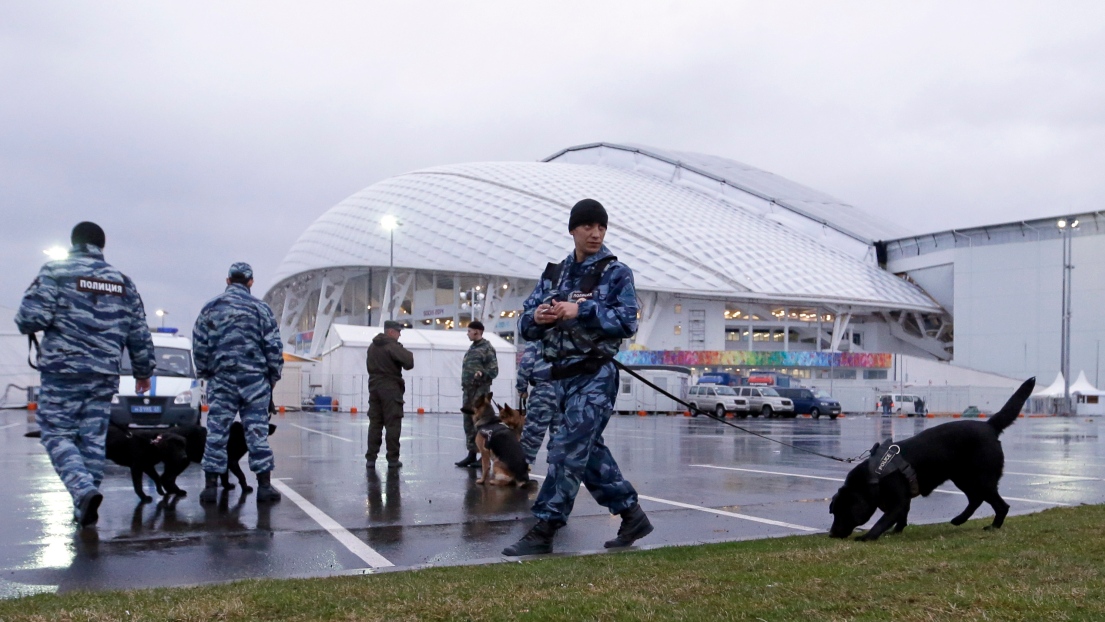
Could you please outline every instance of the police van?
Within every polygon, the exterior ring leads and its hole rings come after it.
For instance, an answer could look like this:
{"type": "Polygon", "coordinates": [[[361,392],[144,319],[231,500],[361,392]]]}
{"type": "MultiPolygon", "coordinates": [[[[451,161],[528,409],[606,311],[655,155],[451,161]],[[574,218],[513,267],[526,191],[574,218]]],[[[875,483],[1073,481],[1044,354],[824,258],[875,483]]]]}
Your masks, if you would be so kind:
{"type": "Polygon", "coordinates": [[[176,335],[176,329],[157,329],[152,335],[156,365],[155,374],[151,379],[150,391],[141,395],[135,395],[135,382],[128,353],[124,353],[121,361],[119,393],[111,401],[111,421],[125,427],[162,427],[199,424],[201,415],[203,391],[195,372],[192,356],[192,344],[190,339],[176,335]]]}

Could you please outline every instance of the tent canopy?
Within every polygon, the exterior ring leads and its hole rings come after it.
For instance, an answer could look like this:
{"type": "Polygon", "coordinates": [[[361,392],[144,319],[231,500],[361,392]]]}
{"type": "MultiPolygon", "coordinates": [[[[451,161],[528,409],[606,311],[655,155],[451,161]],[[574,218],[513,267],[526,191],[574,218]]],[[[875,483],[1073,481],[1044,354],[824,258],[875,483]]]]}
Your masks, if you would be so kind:
{"type": "Polygon", "coordinates": [[[1080,372],[1077,380],[1071,385],[1070,390],[1071,394],[1086,395],[1095,395],[1100,396],[1105,395],[1105,391],[1099,390],[1089,383],[1084,371],[1080,372]]]}

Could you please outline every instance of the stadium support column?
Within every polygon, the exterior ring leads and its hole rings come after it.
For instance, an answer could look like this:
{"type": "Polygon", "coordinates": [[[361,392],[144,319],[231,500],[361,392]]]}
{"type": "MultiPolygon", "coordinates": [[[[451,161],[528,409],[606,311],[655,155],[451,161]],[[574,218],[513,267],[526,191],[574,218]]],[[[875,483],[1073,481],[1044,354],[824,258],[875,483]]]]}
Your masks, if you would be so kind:
{"type": "Polygon", "coordinates": [[[839,351],[840,343],[849,327],[851,316],[851,310],[843,312],[837,311],[834,316],[834,322],[833,333],[831,337],[830,351],[835,352],[839,351]]]}
{"type": "Polygon", "coordinates": [[[336,274],[327,273],[322,277],[315,323],[310,352],[310,357],[316,357],[320,354],[327,334],[340,303],[346,280],[345,275],[340,273],[336,274]]]}
{"type": "Polygon", "coordinates": [[[284,304],[280,319],[280,332],[286,349],[295,350],[286,346],[293,343],[298,330],[298,325],[306,308],[309,296],[310,282],[302,283],[293,283],[286,287],[284,304]]]}

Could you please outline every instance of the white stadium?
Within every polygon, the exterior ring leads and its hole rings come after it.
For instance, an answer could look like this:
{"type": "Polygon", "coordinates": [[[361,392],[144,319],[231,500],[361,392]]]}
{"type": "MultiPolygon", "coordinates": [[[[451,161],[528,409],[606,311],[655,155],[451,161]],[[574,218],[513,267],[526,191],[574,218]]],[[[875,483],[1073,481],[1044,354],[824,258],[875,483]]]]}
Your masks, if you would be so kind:
{"type": "MultiPolygon", "coordinates": [[[[633,270],[641,304],[640,331],[621,356],[627,364],[684,366],[697,371],[782,372],[809,386],[836,382],[835,393],[854,391],[865,408],[876,390],[920,385],[987,385],[1003,392],[1013,381],[998,375],[1040,375],[1044,385],[1059,371],[1059,312],[1013,288],[1020,305],[1047,307],[1032,315],[1032,357],[1022,356],[1024,366],[995,365],[1009,358],[1004,352],[988,360],[978,336],[983,312],[975,302],[966,334],[953,312],[967,307],[982,279],[965,286],[980,249],[979,230],[913,236],[879,216],[777,175],[720,157],[625,144],[597,143],[567,148],[539,162],[490,162],[448,165],[411,172],[373,184],[331,208],[306,229],[287,254],[265,299],[274,307],[289,352],[313,359],[322,355],[333,325],[375,326],[392,317],[418,329],[453,330],[477,318],[507,341],[513,341],[517,316],[547,262],[562,260],[572,247],[566,224],[570,207],[583,197],[599,200],[610,214],[606,246],[633,270]],[[974,370],[952,367],[961,351],[970,351],[974,370]]],[[[1105,215],[1083,214],[1073,249],[1095,258],[1081,261],[1075,275],[1075,332],[1083,343],[1072,347],[1073,370],[1085,370],[1095,385],[1093,344],[1105,338],[1105,321],[1090,319],[1091,303],[1104,303],[1105,215]]],[[[1063,281],[1058,245],[1052,262],[1048,244],[1058,244],[1061,236],[1048,233],[1022,239],[1001,238],[1007,250],[1056,283],[1063,281]],[[1021,242],[1036,246],[1027,256],[1021,242]]],[[[1023,330],[1023,315],[992,313],[984,333],[1001,342],[1000,333],[1023,330]]],[[[1056,228],[1051,218],[1034,226],[1056,228]]],[[[992,290],[1001,275],[989,275],[992,290]]]]}

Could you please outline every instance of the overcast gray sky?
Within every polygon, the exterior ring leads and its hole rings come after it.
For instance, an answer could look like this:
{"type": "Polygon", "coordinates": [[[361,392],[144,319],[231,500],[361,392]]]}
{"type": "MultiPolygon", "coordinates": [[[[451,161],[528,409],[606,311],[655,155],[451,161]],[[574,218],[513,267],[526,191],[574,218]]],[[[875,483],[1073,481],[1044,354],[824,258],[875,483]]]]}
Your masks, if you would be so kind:
{"type": "Polygon", "coordinates": [[[169,309],[169,323],[188,330],[202,302],[219,292],[230,262],[251,261],[262,295],[289,246],[314,219],[352,193],[395,174],[439,164],[494,160],[538,160],[566,146],[597,141],[630,142],[729,157],[798,181],[897,221],[917,233],[1103,208],[1105,189],[1105,2],[932,2],[517,2],[35,2],[0,3],[0,299],[13,308],[44,260],[43,248],[65,242],[75,222],[94,219],[108,231],[107,259],[135,279],[148,310],[169,309]]]}

